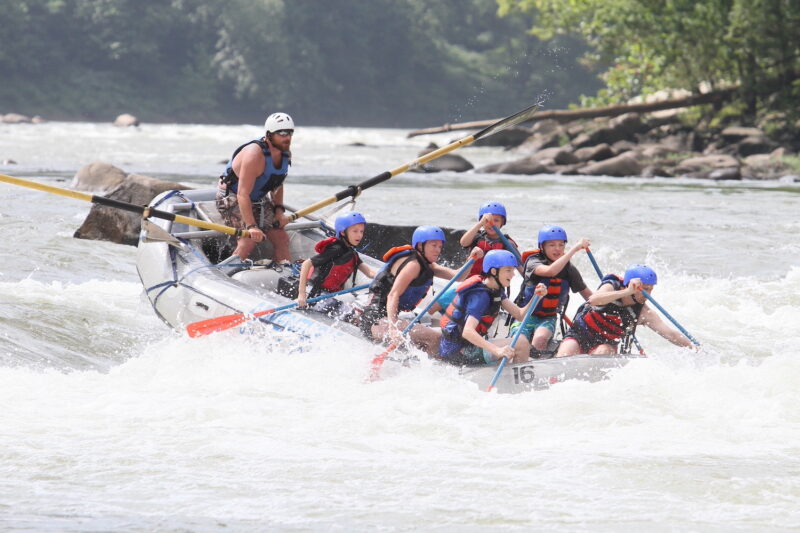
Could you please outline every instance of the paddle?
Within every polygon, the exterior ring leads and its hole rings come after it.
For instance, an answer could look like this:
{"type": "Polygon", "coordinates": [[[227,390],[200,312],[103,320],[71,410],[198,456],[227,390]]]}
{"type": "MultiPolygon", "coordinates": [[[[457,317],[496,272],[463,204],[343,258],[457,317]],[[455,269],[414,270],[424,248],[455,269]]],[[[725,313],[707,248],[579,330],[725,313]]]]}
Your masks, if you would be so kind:
{"type": "MultiPolygon", "coordinates": [[[[586,252],[600,280],[602,281],[603,275],[601,270],[595,258],[589,248],[586,248],[586,252]]],[[[631,335],[631,339],[634,343],[642,356],[646,354],[635,335],[631,335]]]]}
{"type": "MultiPolygon", "coordinates": [[[[244,322],[270,314],[289,309],[298,306],[297,301],[293,303],[262,311],[251,314],[235,314],[217,317],[189,324],[186,329],[189,336],[193,338],[210,334],[216,332],[223,331],[237,326],[244,322]]],[[[361,290],[369,287],[371,283],[367,283],[358,286],[331,293],[324,294],[307,300],[307,303],[313,303],[336,296],[361,290]]]]}
{"type": "MultiPolygon", "coordinates": [[[[461,275],[469,269],[474,263],[474,259],[469,259],[459,271],[448,282],[445,286],[409,324],[404,329],[400,335],[405,336],[413,327],[430,309],[461,275]]],[[[389,345],[385,351],[373,358],[372,363],[372,367],[370,375],[370,381],[378,380],[381,367],[387,356],[399,346],[399,341],[389,345]]]]}
{"type": "Polygon", "coordinates": [[[648,301],[649,301],[667,318],[696,346],[700,346],[700,343],[680,324],[657,302],[653,298],[647,291],[643,289],[642,293],[648,301]]]}
{"type": "MultiPolygon", "coordinates": [[[[515,334],[510,345],[511,349],[515,348],[517,342],[532,312],[536,307],[541,299],[541,296],[535,295],[524,316],[519,328],[515,334]]],[[[508,357],[503,357],[491,382],[487,389],[487,392],[491,392],[502,373],[508,361],[508,357]]]]}
{"type": "Polygon", "coordinates": [[[508,128],[524,122],[530,119],[541,106],[537,103],[515,114],[498,121],[478,132],[431,152],[392,170],[386,171],[357,185],[352,185],[330,197],[295,212],[288,216],[290,222],[324,207],[348,197],[357,197],[362,191],[388,180],[397,175],[427,163],[461,147],[466,146],[481,138],[489,136],[508,128]]]}
{"type": "Polygon", "coordinates": [[[83,193],[0,174],[0,181],[15,185],[92,203],[139,214],[145,219],[152,217],[171,221],[187,225],[216,231],[238,237],[249,237],[249,232],[239,229],[223,225],[183,216],[161,210],[120,201],[100,196],[83,193]]]}
{"type": "Polygon", "coordinates": [[[504,234],[496,226],[492,225],[492,230],[498,235],[500,240],[505,248],[510,251],[514,254],[518,262],[522,265],[522,258],[516,246],[514,246],[504,234]]]}

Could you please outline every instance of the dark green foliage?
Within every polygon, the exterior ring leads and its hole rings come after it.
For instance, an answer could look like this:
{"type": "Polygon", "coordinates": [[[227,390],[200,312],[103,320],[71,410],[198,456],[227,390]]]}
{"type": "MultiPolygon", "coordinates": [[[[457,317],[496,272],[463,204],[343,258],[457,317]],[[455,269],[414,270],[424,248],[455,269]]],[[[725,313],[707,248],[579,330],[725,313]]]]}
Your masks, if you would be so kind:
{"type": "Polygon", "coordinates": [[[277,108],[295,114],[300,123],[410,127],[503,116],[546,95],[549,107],[563,107],[600,87],[595,75],[575,62],[586,50],[586,45],[574,37],[560,37],[546,43],[527,33],[533,22],[529,16],[499,18],[494,0],[227,0],[5,0],[0,3],[0,26],[5,30],[0,55],[0,111],[39,114],[52,119],[110,120],[121,112],[132,112],[145,121],[252,122],[277,108]]]}

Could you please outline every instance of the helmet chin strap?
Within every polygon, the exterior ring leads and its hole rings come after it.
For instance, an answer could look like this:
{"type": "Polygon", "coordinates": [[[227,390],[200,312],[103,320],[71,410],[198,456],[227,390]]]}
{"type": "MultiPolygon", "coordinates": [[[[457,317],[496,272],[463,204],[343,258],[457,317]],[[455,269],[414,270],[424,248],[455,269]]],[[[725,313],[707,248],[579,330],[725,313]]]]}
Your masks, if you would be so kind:
{"type": "Polygon", "coordinates": [[[432,263],[426,259],[424,252],[424,247],[426,242],[418,243],[418,247],[414,249],[420,257],[424,260],[426,264],[430,264],[432,263]]]}

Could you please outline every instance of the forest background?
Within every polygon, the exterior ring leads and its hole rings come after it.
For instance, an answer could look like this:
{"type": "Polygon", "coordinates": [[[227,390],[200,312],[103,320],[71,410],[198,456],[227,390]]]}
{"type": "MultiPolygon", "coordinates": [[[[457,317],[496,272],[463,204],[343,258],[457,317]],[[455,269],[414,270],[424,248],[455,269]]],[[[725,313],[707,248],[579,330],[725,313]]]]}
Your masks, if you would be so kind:
{"type": "Polygon", "coordinates": [[[542,98],[549,109],[617,103],[666,88],[699,91],[734,85],[740,89],[725,109],[744,125],[777,109],[796,120],[800,89],[800,3],[796,0],[581,0],[227,0],[4,0],[0,5],[0,27],[4,28],[0,56],[0,113],[14,112],[60,120],[106,121],[126,111],[148,122],[251,123],[275,109],[290,112],[304,124],[399,127],[413,127],[504,116],[542,98]]]}

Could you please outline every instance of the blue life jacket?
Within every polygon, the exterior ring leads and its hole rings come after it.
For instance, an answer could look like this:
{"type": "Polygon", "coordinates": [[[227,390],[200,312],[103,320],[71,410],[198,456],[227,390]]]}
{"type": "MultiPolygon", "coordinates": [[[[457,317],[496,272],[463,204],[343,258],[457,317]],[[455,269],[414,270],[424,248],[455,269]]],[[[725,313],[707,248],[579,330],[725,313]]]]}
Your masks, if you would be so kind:
{"type": "Polygon", "coordinates": [[[289,153],[282,151],[282,163],[280,168],[275,168],[270,150],[266,143],[263,140],[257,139],[248,142],[242,145],[235,150],[228,163],[224,172],[220,177],[221,184],[225,186],[226,193],[233,192],[235,195],[238,191],[238,183],[239,179],[232,167],[235,158],[242,149],[251,144],[256,143],[262,150],[265,160],[264,172],[256,179],[252,190],[250,194],[250,200],[256,202],[262,200],[268,193],[275,190],[281,186],[286,178],[288,173],[288,168],[291,163],[289,153]]]}

